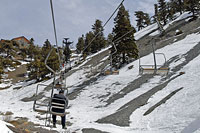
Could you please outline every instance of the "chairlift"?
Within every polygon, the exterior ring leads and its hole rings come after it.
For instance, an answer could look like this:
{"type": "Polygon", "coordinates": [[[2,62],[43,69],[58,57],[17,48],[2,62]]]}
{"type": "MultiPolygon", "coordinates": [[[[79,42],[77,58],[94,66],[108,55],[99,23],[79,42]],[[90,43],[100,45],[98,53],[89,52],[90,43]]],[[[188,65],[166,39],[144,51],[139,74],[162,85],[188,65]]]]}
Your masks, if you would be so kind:
{"type": "MultiPolygon", "coordinates": [[[[139,73],[140,75],[145,74],[154,74],[163,75],[167,75],[170,69],[169,67],[165,67],[162,65],[158,65],[156,61],[156,55],[162,55],[164,60],[164,65],[166,62],[166,58],[164,53],[155,53],[154,47],[152,42],[153,55],[154,59],[154,65],[141,65],[141,60],[139,56],[139,73]]],[[[155,39],[154,42],[155,44],[155,39]]]]}
{"type": "Polygon", "coordinates": [[[112,63],[113,65],[112,60],[113,62],[113,56],[117,51],[116,45],[112,42],[112,46],[113,46],[115,50],[112,54],[110,51],[110,69],[108,69],[104,71],[104,75],[118,75],[119,73],[119,71],[117,70],[113,70],[112,65],[113,67],[112,63]]]}
{"type": "MultiPolygon", "coordinates": [[[[55,47],[52,47],[47,56],[45,60],[45,65],[54,75],[53,84],[51,85],[39,84],[37,85],[36,92],[34,98],[33,110],[40,113],[46,113],[46,117],[45,126],[50,126],[52,113],[53,114],[62,116],[65,115],[65,109],[68,103],[64,102],[66,101],[61,99],[55,98],[53,97],[54,93],[54,89],[61,90],[67,90],[67,95],[68,93],[68,89],[66,88],[66,84],[65,75],[65,71],[62,71],[62,65],[60,65],[60,68],[58,72],[56,72],[49,66],[48,66],[47,62],[54,48],[55,47]],[[40,92],[46,90],[43,88],[47,88],[52,91],[51,92],[50,96],[48,97],[44,100],[42,95],[40,92]],[[63,110],[62,113],[61,113],[55,110],[60,110],[58,109],[63,110]],[[57,78],[56,80],[56,76],[59,76],[58,80],[57,78]],[[64,83],[63,81],[64,80],[64,83]],[[42,89],[44,90],[41,90],[42,89]]],[[[54,17],[52,0],[50,0],[52,15],[54,30],[55,37],[56,43],[57,52],[59,63],[60,64],[64,63],[62,62],[63,58],[60,58],[59,49],[58,50],[56,31],[55,26],[55,22],[54,17]]]]}

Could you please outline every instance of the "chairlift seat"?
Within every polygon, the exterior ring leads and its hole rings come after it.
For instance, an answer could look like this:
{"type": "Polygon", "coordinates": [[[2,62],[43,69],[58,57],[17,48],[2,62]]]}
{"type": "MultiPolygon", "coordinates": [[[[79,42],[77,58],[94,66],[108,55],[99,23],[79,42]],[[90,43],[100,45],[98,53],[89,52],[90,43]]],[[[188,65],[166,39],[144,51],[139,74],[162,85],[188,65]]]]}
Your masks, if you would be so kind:
{"type": "Polygon", "coordinates": [[[169,68],[159,68],[156,70],[154,69],[156,68],[145,68],[141,67],[140,70],[140,74],[145,74],[143,73],[148,74],[146,73],[151,74],[152,74],[156,71],[156,74],[168,74],[169,70],[169,68]]]}
{"type": "Polygon", "coordinates": [[[38,109],[34,109],[35,112],[43,113],[47,113],[47,110],[38,109]]]}
{"type": "Polygon", "coordinates": [[[119,71],[117,70],[112,71],[108,70],[107,70],[103,73],[106,75],[118,75],[119,73],[119,71]]]}

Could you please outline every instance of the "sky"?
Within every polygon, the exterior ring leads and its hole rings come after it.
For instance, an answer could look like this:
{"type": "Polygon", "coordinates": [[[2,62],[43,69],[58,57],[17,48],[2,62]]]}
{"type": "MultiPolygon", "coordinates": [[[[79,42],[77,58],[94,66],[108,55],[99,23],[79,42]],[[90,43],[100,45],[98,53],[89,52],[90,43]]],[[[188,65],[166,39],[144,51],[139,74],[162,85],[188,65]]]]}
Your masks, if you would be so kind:
{"type": "MultiPolygon", "coordinates": [[[[51,15],[50,4],[50,0],[20,0],[16,1],[12,0],[1,0],[0,9],[0,39],[10,39],[21,36],[25,36],[27,39],[34,38],[36,45],[42,45],[46,39],[49,39],[52,44],[56,44],[55,43],[52,20],[51,15]]],[[[96,19],[100,19],[104,24],[114,11],[121,2],[123,0],[53,0],[54,11],[55,17],[58,40],[58,45],[62,45],[62,39],[68,37],[72,41],[76,44],[79,36],[80,38],[82,34],[85,34],[90,31],[96,19]]],[[[131,23],[132,25],[136,25],[134,14],[135,11],[141,10],[150,14],[150,16],[154,14],[154,4],[157,3],[157,0],[125,0],[124,3],[125,8],[129,11],[131,23]]],[[[106,37],[107,34],[112,32],[113,24],[113,20],[116,14],[114,16],[105,28],[104,33],[106,37]]]]}

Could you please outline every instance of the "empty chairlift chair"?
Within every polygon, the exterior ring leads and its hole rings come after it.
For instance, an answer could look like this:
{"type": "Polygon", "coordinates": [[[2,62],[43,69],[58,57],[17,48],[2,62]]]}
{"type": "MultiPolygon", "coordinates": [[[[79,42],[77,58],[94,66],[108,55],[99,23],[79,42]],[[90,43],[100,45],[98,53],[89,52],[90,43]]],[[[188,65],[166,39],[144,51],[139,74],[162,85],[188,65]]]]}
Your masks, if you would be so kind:
{"type": "Polygon", "coordinates": [[[117,49],[114,43],[112,43],[113,48],[114,46],[115,51],[112,53],[111,51],[110,56],[110,66],[111,68],[104,71],[104,75],[118,75],[119,73],[119,71],[117,70],[113,70],[112,65],[113,65],[112,60],[113,62],[113,56],[117,51],[117,49]]]}
{"type": "MultiPolygon", "coordinates": [[[[168,68],[170,67],[165,67],[162,65],[157,65],[155,60],[157,59],[154,59],[154,65],[141,65],[141,59],[139,59],[139,73],[140,75],[145,74],[156,74],[163,75],[167,75],[170,69],[168,68]]],[[[164,60],[164,65],[166,62],[166,58],[164,53],[155,53],[154,57],[157,55],[162,55],[164,60]]]]}

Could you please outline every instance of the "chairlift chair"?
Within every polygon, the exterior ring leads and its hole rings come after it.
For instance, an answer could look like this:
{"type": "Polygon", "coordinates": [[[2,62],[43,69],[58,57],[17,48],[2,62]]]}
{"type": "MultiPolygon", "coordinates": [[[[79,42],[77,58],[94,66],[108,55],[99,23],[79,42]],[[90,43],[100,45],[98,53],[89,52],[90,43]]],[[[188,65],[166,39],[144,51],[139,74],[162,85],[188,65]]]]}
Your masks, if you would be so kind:
{"type": "MultiPolygon", "coordinates": [[[[153,55],[154,59],[154,65],[141,65],[141,60],[139,56],[139,73],[140,75],[145,74],[156,74],[163,75],[167,75],[170,69],[169,67],[165,67],[162,65],[157,65],[156,59],[156,55],[162,55],[164,59],[164,65],[166,62],[166,57],[164,53],[155,53],[154,47],[152,42],[153,55]]],[[[155,39],[154,42],[155,44],[155,39]]]]}
{"type": "MultiPolygon", "coordinates": [[[[49,66],[48,66],[47,62],[52,52],[54,47],[52,47],[47,56],[45,60],[45,65],[47,69],[51,71],[54,75],[53,83],[52,85],[38,84],[36,91],[35,96],[33,107],[33,110],[37,112],[44,113],[46,113],[46,117],[45,126],[49,126],[51,121],[51,115],[54,114],[59,115],[63,115],[65,114],[66,102],[63,102],[65,101],[61,99],[57,99],[53,97],[54,93],[54,89],[66,89],[65,85],[66,80],[64,83],[63,81],[65,77],[65,73],[61,71],[61,67],[60,70],[57,72],[56,72],[49,66]],[[45,104],[44,101],[38,101],[42,99],[36,98],[38,97],[40,93],[39,94],[39,89],[43,88],[44,90],[44,87],[50,87],[51,93],[50,97],[47,97],[46,102],[45,104]],[[57,112],[56,109],[61,109],[64,111],[60,112],[57,112]],[[57,80],[56,81],[56,76],[60,76],[61,77],[57,80]],[[46,123],[49,122],[49,124],[46,123]],[[58,85],[57,83],[58,81],[58,85]]],[[[54,28],[55,39],[56,41],[57,53],[60,66],[62,66],[63,61],[60,60],[64,58],[61,58],[60,56],[58,47],[57,43],[57,39],[55,25],[52,0],[50,0],[51,9],[52,13],[53,24],[54,28]]],[[[68,94],[68,89],[67,92],[68,94]]]]}
{"type": "Polygon", "coordinates": [[[117,51],[116,45],[113,43],[112,44],[115,50],[113,53],[110,53],[110,69],[108,69],[104,71],[104,75],[118,75],[119,73],[119,71],[117,70],[113,70],[112,68],[112,64],[113,56],[117,51]]]}

